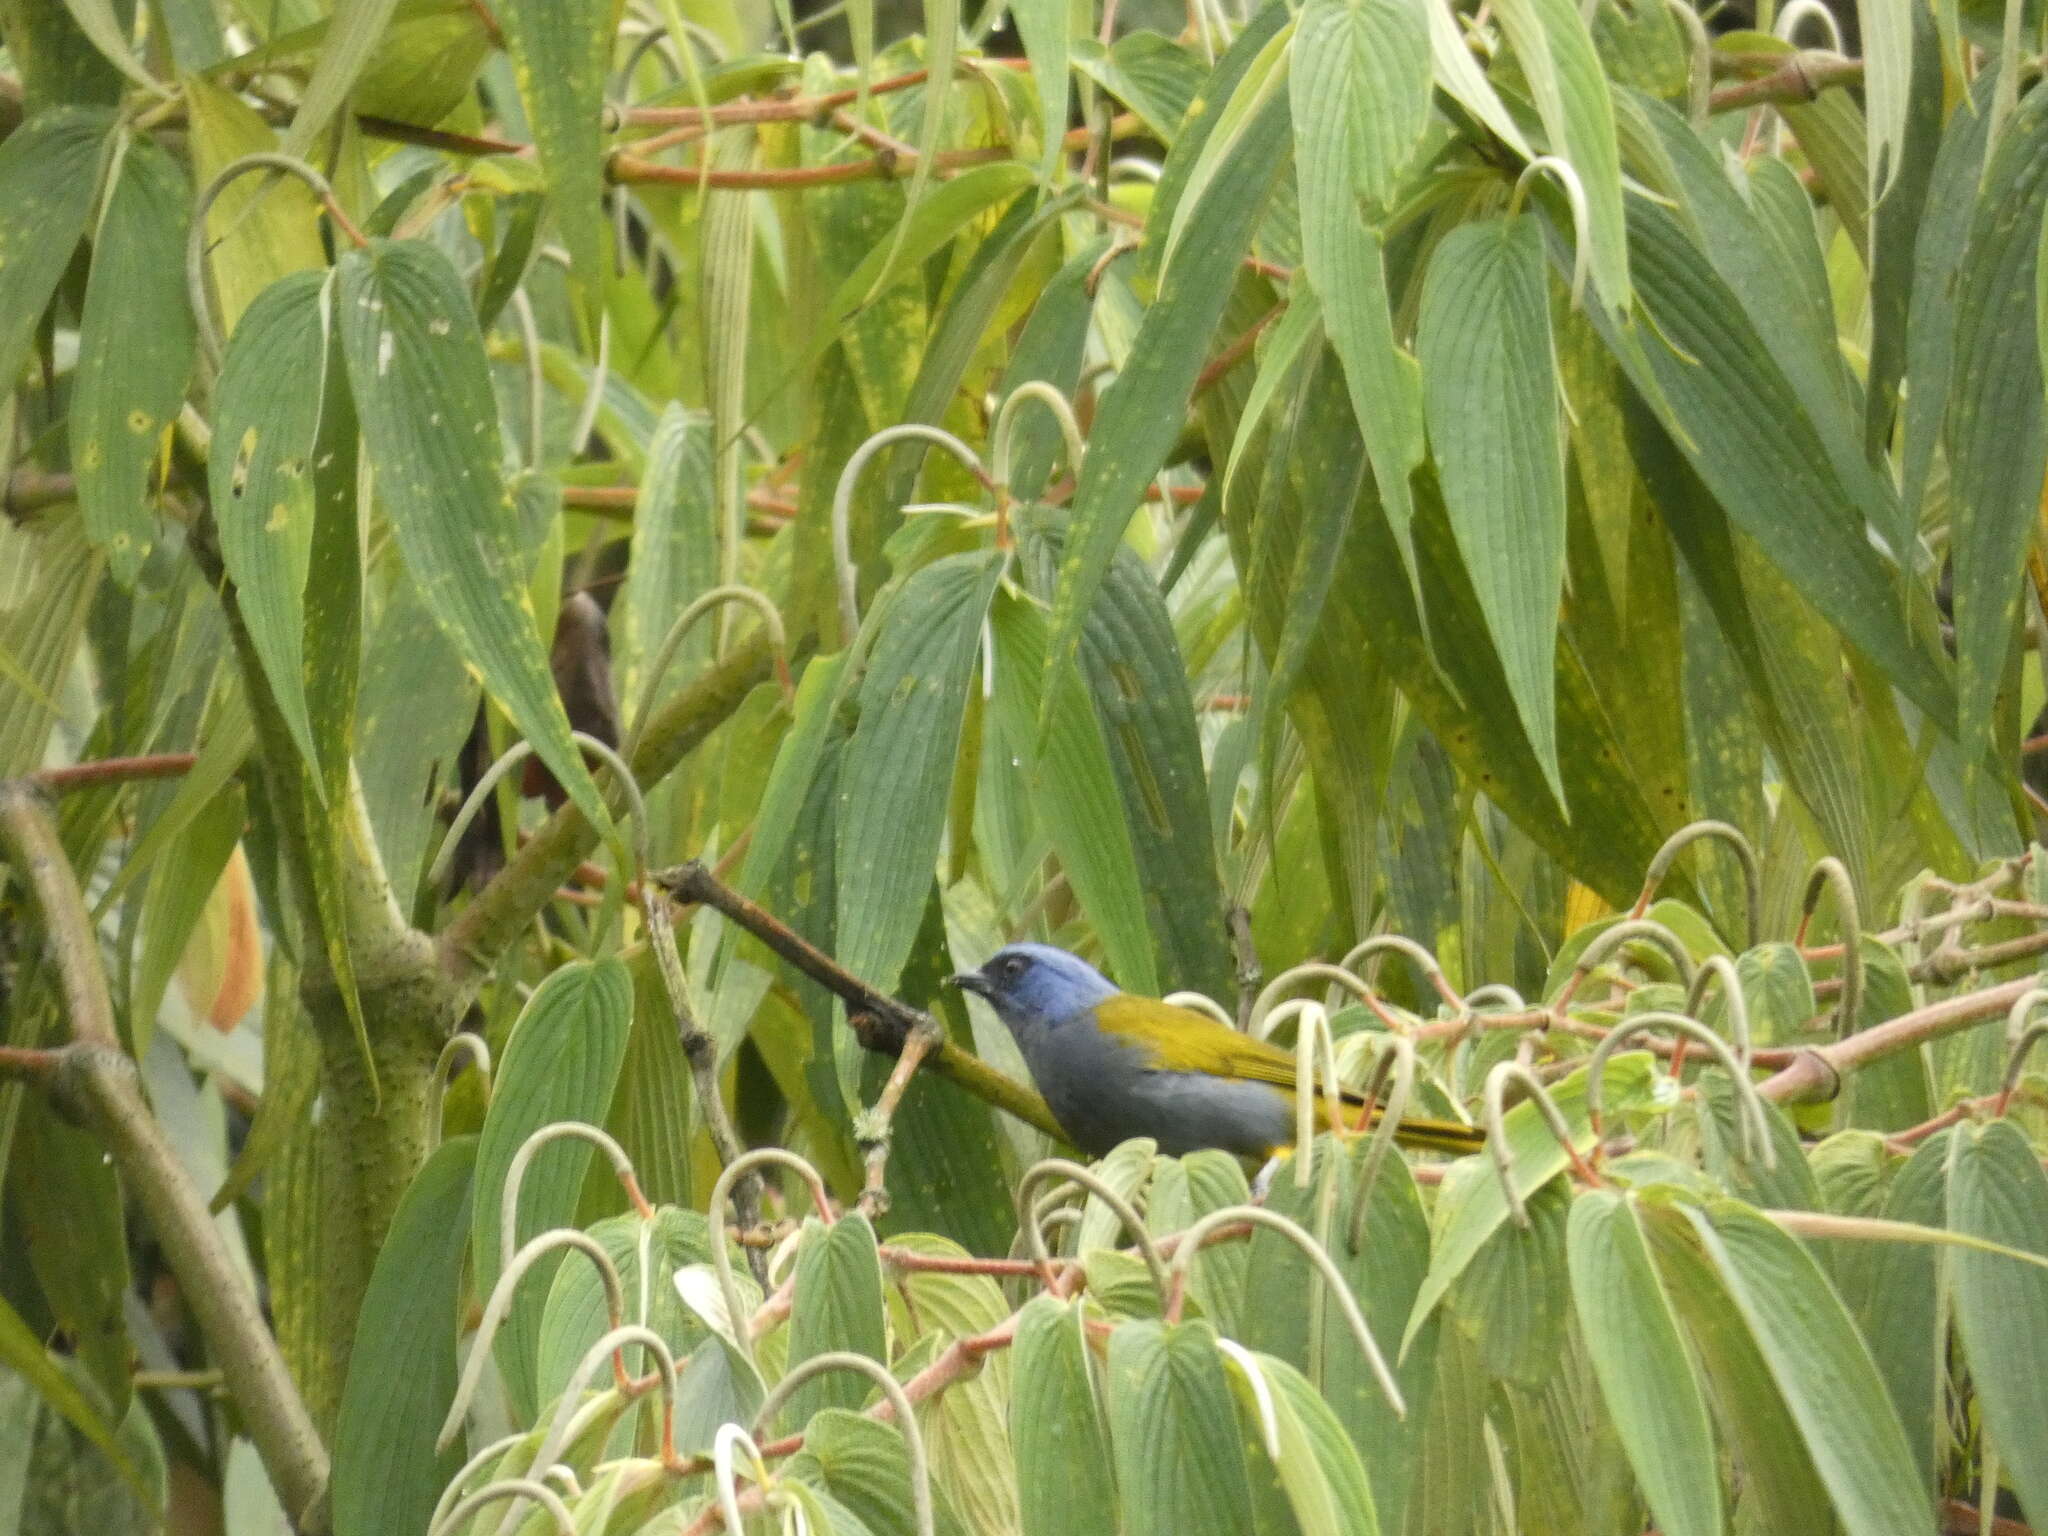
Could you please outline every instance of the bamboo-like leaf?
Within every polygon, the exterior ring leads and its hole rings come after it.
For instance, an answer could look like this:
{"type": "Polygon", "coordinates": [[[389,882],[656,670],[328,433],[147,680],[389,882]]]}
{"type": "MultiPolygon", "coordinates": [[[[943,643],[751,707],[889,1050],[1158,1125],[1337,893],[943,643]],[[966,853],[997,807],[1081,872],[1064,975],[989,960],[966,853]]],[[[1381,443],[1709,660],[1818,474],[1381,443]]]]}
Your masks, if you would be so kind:
{"type": "Polygon", "coordinates": [[[192,366],[196,336],[181,274],[191,189],[177,162],[148,139],[129,143],[93,244],[69,426],[80,503],[89,534],[107,549],[111,571],[124,585],[132,582],[155,537],[145,497],[192,366]]]}
{"type": "Polygon", "coordinates": [[[0,142],[0,385],[11,387],[24,362],[39,321],[89,219],[113,120],[105,110],[59,105],[36,114],[0,142]]]}
{"type": "Polygon", "coordinates": [[[139,1496],[149,1500],[151,1491],[141,1471],[116,1436],[116,1431],[99,1408],[48,1353],[6,1299],[0,1297],[0,1362],[21,1377],[56,1411],[107,1456],[119,1474],[139,1496]]]}
{"type": "Polygon", "coordinates": [[[304,272],[285,277],[258,296],[232,335],[216,390],[214,428],[219,449],[209,461],[210,492],[224,563],[236,589],[238,606],[280,713],[309,765],[319,763],[306,696],[305,622],[306,590],[314,537],[314,447],[320,424],[322,390],[308,381],[326,379],[329,321],[324,273],[304,272]]]}
{"type": "Polygon", "coordinates": [[[181,828],[152,872],[142,907],[143,944],[138,957],[129,1000],[131,1034],[139,1053],[145,1056],[164,994],[244,827],[245,807],[239,788],[233,786],[207,800],[181,828]]]}
{"type": "Polygon", "coordinates": [[[1018,0],[1009,10],[1032,68],[1032,75],[1037,90],[1043,148],[1038,175],[1050,187],[1064,158],[1063,142],[1068,116],[1070,81],[1069,51],[1072,7],[1064,0],[1018,0]]]}
{"type": "Polygon", "coordinates": [[[1078,669],[1064,670],[1049,680],[1062,694],[1049,705],[1050,724],[1042,754],[1033,748],[1045,675],[1045,617],[1027,601],[998,599],[990,615],[997,647],[995,709],[1013,760],[1028,765],[1032,802],[1088,918],[1102,940],[1111,971],[1126,990],[1151,997],[1161,991],[1131,833],[1099,721],[1078,669]]]}
{"type": "MultiPolygon", "coordinates": [[[[796,1257],[794,1298],[788,1341],[790,1368],[827,1351],[850,1351],[883,1362],[888,1356],[881,1262],[873,1228],[863,1214],[853,1211],[827,1227],[815,1217],[806,1218],[796,1257]]],[[[813,1379],[792,1396],[784,1422],[795,1429],[824,1407],[858,1410],[874,1390],[867,1379],[849,1372],[834,1372],[813,1379]]]]}
{"type": "Polygon", "coordinates": [[[56,1323],[63,1329],[110,1418],[124,1416],[130,1403],[132,1346],[123,1312],[123,1297],[131,1282],[120,1180],[99,1138],[88,1130],[65,1122],[48,1100],[33,1094],[24,1102],[10,1195],[36,1283],[56,1323]]]}
{"type": "Polygon", "coordinates": [[[2044,209],[2048,209],[2048,99],[2030,92],[2014,111],[1986,168],[1956,287],[1954,358],[1946,437],[1951,482],[1954,600],[1960,740],[1974,752],[1990,742],[1992,709],[2004,675],[2008,648],[2021,613],[2021,559],[2035,528],[2044,467],[2048,467],[2048,433],[2044,433],[2043,368],[2035,327],[2037,269],[2044,209]]]}
{"type": "Polygon", "coordinates": [[[1116,1536],[1118,1525],[1109,1454],[1079,1304],[1040,1294],[1021,1309],[1015,1345],[1015,1387],[1010,1406],[1010,1434],[1016,1457],[1023,1536],[1116,1536]]]}
{"type": "Polygon", "coordinates": [[[949,557],[916,573],[868,622],[879,627],[871,661],[859,687],[860,721],[848,749],[839,800],[855,812],[840,821],[837,852],[838,958],[848,969],[884,991],[893,988],[911,951],[932,881],[967,691],[1001,563],[979,553],[949,557]]]}
{"type": "Polygon", "coordinates": [[[335,1536],[372,1536],[378,1532],[425,1529],[441,1490],[461,1463],[459,1446],[437,1456],[434,1441],[456,1391],[463,1260],[471,1221],[478,1139],[467,1135],[438,1146],[414,1177],[394,1216],[366,1291],[336,1431],[332,1497],[335,1536]]]}
{"type": "Polygon", "coordinates": [[[506,0],[496,8],[546,180],[557,226],[570,251],[572,271],[593,306],[600,290],[602,258],[603,130],[604,93],[613,33],[611,7],[598,0],[506,0]]]}
{"type": "MultiPolygon", "coordinates": [[[[835,327],[851,317],[865,302],[901,278],[905,272],[948,243],[991,209],[1013,198],[1034,180],[1029,168],[1012,160],[968,169],[942,185],[910,212],[892,240],[872,249],[839,286],[827,305],[827,317],[835,327]]],[[[822,336],[817,343],[821,349],[831,338],[822,336]]]]}
{"type": "Polygon", "coordinates": [[[1558,394],[1541,232],[1533,216],[1465,224],[1440,243],[1425,278],[1418,339],[1431,444],[1441,475],[1448,516],[1526,732],[1555,794],[1564,799],[1558,760],[1554,662],[1564,573],[1566,509],[1558,394]]]}
{"type": "Polygon", "coordinates": [[[1070,664],[1135,502],[1172,445],[1243,254],[1281,163],[1288,123],[1286,98],[1276,94],[1265,102],[1203,192],[1191,192],[1193,221],[1163,276],[1158,297],[1146,313],[1122,371],[1102,399],[1073,504],[1072,531],[1063,560],[1047,655],[1048,676],[1070,664]]]}
{"type": "Polygon", "coordinates": [[[399,0],[338,0],[329,22],[326,37],[280,148],[286,154],[304,158],[347,98],[380,43],[399,0]]]}
{"type": "MultiPolygon", "coordinates": [[[[2048,1514],[2048,1341],[2036,1329],[2014,1326],[2016,1320],[2040,1316],[2048,1303],[2048,1271],[1999,1255],[1962,1248],[1953,1257],[1955,1317],[1989,1437],[2030,1521],[2038,1526],[2048,1514]]],[[[2048,1258],[2048,1179],[2026,1137],[2009,1119],[1956,1130],[1948,1187],[1949,1224],[1960,1233],[2048,1258]]]]}
{"type": "Polygon", "coordinates": [[[117,13],[113,0],[62,0],[78,28],[110,62],[132,81],[158,96],[166,94],[164,86],[152,76],[133,50],[127,28],[117,13]]]}
{"type": "Polygon", "coordinates": [[[1252,1529],[1251,1493],[1236,1415],[1213,1329],[1203,1320],[1171,1326],[1151,1321],[1130,1321],[1119,1326],[1110,1340],[1105,1392],[1118,1485],[1129,1536],[1235,1536],[1252,1529]]]}
{"type": "Polygon", "coordinates": [[[1436,84],[1525,160],[1535,155],[1477,60],[1465,38],[1460,18],[1451,0],[1425,0],[1436,84]]]}
{"type": "MultiPolygon", "coordinates": [[[[505,1175],[519,1148],[538,1129],[564,1119],[600,1123],[612,1099],[632,1019],[632,986],[623,963],[613,960],[573,963],[551,972],[533,994],[514,1026],[496,1079],[477,1154],[476,1193],[471,1226],[471,1262],[478,1294],[487,1296],[500,1275],[500,1208],[505,1175]]],[[[547,1286],[562,1255],[545,1255],[525,1280],[495,1344],[495,1356],[516,1415],[529,1422],[539,1402],[536,1360],[547,1286]]],[[[571,1220],[593,1149],[587,1142],[569,1137],[547,1147],[536,1157],[522,1184],[518,1238],[523,1241],[571,1220]]]]}
{"type": "Polygon", "coordinates": [[[1865,64],[1865,94],[1868,129],[1869,201],[1874,206],[1883,200],[1901,169],[1911,104],[1914,28],[1911,0],[1868,0],[1858,11],[1865,64]]]}
{"type": "Polygon", "coordinates": [[[1671,1304],[1655,1267],[1632,1199],[1610,1190],[1586,1191],[1572,1202],[1568,1236],[1573,1297],[1586,1346],[1615,1427],[1659,1528],[1673,1536],[1716,1536],[1724,1529],[1720,1482],[1710,1422],[1671,1304]]]}
{"type": "Polygon", "coordinates": [[[1302,9],[1293,39],[1290,84],[1305,237],[1311,227],[1311,213],[1330,221],[1357,217],[1356,198],[1375,210],[1385,208],[1395,195],[1428,123],[1431,73],[1427,19],[1420,0],[1310,0],[1302,9]]]}
{"type": "Polygon", "coordinates": [[[1629,235],[1625,219],[1614,111],[1607,81],[1583,14],[1571,0],[1509,0],[1496,11],[1503,30],[1526,76],[1553,153],[1569,161],[1582,183],[1589,227],[1576,232],[1576,239],[1589,245],[1593,285],[1608,306],[1625,316],[1631,304],[1629,235]]]}
{"type": "Polygon", "coordinates": [[[10,561],[22,584],[0,602],[0,649],[14,664],[0,669],[0,775],[12,776],[41,766],[51,728],[58,717],[61,682],[75,655],[104,559],[85,537],[82,518],[74,514],[50,517],[29,528],[0,528],[0,556],[10,561]]]}
{"type": "Polygon", "coordinates": [[[1609,316],[1594,316],[1609,345],[1733,523],[1751,537],[1807,601],[1879,666],[1921,711],[1945,726],[1954,710],[1954,689],[1930,645],[1902,609],[1897,571],[1868,540],[1865,524],[1886,522],[1882,509],[1859,503],[1830,470],[1828,450],[1752,326],[1740,322],[1741,302],[1713,273],[1672,215],[1640,198],[1631,205],[1630,223],[1636,291],[1655,325],[1624,335],[1609,316]]]}
{"type": "Polygon", "coordinates": [[[1687,1213],[1774,1380],[1849,1536],[1924,1532],[1928,1523],[1927,1494],[1920,1486],[1901,1426],[1866,1347],[1819,1266],[1797,1241],[1751,1208],[1729,1200],[1687,1213]]]}
{"type": "Polygon", "coordinates": [[[594,825],[609,827],[610,816],[574,742],[552,679],[529,597],[513,500],[502,479],[496,407],[474,314],[447,257],[432,245],[376,241],[344,258],[339,269],[339,331],[368,456],[395,538],[423,599],[556,779],[594,825]]]}

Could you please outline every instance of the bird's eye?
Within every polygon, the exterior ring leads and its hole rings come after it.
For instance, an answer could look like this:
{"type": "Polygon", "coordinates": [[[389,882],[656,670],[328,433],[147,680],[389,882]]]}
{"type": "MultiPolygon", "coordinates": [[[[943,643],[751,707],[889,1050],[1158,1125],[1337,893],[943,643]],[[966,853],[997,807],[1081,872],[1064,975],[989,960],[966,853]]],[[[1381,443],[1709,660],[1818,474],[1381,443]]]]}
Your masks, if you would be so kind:
{"type": "Polygon", "coordinates": [[[1027,967],[1027,962],[1021,957],[1013,956],[1004,961],[1002,967],[1002,973],[1006,980],[1014,981],[1022,975],[1027,967]]]}

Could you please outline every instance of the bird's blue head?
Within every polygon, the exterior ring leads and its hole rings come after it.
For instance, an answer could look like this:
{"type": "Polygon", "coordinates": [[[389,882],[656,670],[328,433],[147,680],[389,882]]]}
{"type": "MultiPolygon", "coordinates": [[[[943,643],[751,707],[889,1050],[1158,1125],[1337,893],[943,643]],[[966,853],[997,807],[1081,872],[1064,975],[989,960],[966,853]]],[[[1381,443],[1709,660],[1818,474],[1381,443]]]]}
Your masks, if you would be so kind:
{"type": "Polygon", "coordinates": [[[1048,945],[1028,942],[1009,945],[990,958],[980,970],[952,976],[950,982],[987,1000],[1013,1032],[1021,1034],[1061,1023],[1118,992],[1117,988],[1090,964],[1070,952],[1048,945]]]}

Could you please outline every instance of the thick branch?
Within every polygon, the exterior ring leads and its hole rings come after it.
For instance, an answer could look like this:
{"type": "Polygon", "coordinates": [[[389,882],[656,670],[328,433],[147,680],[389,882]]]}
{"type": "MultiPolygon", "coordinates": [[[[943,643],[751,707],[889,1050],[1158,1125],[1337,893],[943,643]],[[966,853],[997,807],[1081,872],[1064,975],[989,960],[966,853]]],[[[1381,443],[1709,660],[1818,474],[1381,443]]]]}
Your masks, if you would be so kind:
{"type": "Polygon", "coordinates": [[[202,1194],[194,1187],[141,1095],[134,1065],[119,1047],[103,969],[86,904],[55,829],[33,789],[19,781],[0,782],[0,833],[17,868],[34,889],[61,981],[73,1043],[61,1051],[49,1087],[104,1141],[157,1237],[282,1501],[301,1531],[325,1531],[329,1463],[324,1447],[252,1294],[222,1239],[202,1194]]]}
{"type": "Polygon", "coordinates": [[[1767,75],[1716,89],[1709,98],[1709,109],[1715,113],[1767,104],[1811,102],[1828,87],[1860,85],[1865,77],[1863,60],[1846,58],[1828,51],[1809,51],[1786,56],[1767,75]]]}
{"type": "Polygon", "coordinates": [[[2006,1013],[2021,995],[2039,983],[2040,977],[2029,975],[1988,989],[1936,1002],[1824,1047],[1799,1051],[1791,1063],[1760,1084],[1757,1090],[1765,1097],[1785,1103],[1833,1098],[1844,1074],[2006,1013]]]}
{"type": "Polygon", "coordinates": [[[188,772],[196,760],[196,753],[184,752],[100,759],[40,770],[31,776],[36,784],[46,792],[57,793],[106,784],[154,780],[179,777],[188,772]]]}
{"type": "MultiPolygon", "coordinates": [[[[572,804],[564,804],[446,928],[438,940],[443,971],[466,991],[479,985],[500,953],[512,943],[599,841],[599,834],[572,804]]],[[[652,719],[629,766],[643,787],[659,781],[736,710],[750,690],[771,675],[771,647],[765,636],[754,635],[738,643],[730,654],[673,697],[652,719]]]]}

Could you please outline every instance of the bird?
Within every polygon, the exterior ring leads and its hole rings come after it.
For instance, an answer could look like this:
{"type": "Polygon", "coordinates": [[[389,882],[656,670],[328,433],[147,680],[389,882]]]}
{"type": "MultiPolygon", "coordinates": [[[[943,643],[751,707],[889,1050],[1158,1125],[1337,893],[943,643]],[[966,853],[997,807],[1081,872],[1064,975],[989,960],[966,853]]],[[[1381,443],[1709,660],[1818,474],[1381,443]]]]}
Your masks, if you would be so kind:
{"type": "MultiPolygon", "coordinates": [[[[1290,1147],[1295,1136],[1295,1056],[1188,1008],[1123,992],[1094,967],[1068,950],[1024,941],[1003,947],[979,969],[950,976],[948,983],[987,1001],[1014,1036],[1037,1087],[1069,1142],[1088,1155],[1100,1157],[1128,1138],[1149,1137],[1169,1157],[1213,1147],[1260,1161],[1290,1147]]],[[[1459,1154],[1480,1150],[1485,1140],[1477,1128],[1450,1121],[1403,1118],[1394,1134],[1404,1145],[1459,1154]]],[[[1347,1088],[1344,1103],[1363,1109],[1363,1096],[1347,1088]]],[[[1327,1126],[1325,1100],[1317,1096],[1317,1124],[1327,1126]]]]}

